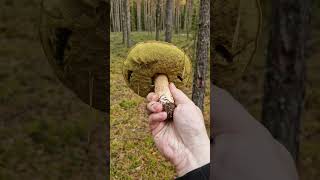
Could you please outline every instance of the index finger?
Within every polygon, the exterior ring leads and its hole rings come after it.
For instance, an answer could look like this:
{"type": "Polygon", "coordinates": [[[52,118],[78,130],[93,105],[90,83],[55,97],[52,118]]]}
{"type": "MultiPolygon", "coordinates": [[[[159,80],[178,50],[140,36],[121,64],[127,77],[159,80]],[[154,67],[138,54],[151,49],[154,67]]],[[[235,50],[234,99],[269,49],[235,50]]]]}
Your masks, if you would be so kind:
{"type": "Polygon", "coordinates": [[[159,99],[158,95],[156,93],[152,92],[148,94],[146,98],[148,102],[154,101],[158,101],[159,99]]]}

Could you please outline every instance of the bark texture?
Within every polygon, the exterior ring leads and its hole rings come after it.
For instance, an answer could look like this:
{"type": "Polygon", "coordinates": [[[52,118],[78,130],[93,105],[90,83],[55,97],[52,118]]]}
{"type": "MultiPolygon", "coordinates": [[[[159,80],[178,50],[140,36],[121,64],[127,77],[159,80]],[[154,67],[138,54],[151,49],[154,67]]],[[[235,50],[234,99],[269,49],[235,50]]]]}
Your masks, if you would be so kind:
{"type": "Polygon", "coordinates": [[[130,35],[131,29],[131,23],[130,19],[131,21],[130,10],[130,0],[125,0],[125,6],[126,22],[126,27],[127,25],[126,30],[127,37],[126,41],[127,40],[126,44],[129,49],[131,45],[130,35]]]}
{"type": "Polygon", "coordinates": [[[160,20],[161,16],[161,7],[160,0],[157,0],[156,19],[156,40],[159,41],[160,39],[160,35],[161,21],[160,22],[161,18],[160,20]]]}
{"type": "Polygon", "coordinates": [[[310,0],[272,0],[271,28],[267,58],[264,91],[263,113],[262,114],[263,124],[269,129],[273,136],[285,146],[296,160],[298,160],[299,148],[299,140],[301,120],[303,109],[305,92],[306,72],[305,44],[306,40],[310,16],[310,0]]]}
{"type": "Polygon", "coordinates": [[[166,9],[167,7],[166,14],[166,28],[165,37],[165,41],[170,43],[172,39],[172,33],[173,17],[173,9],[174,1],[172,0],[167,0],[166,9]]]}
{"type": "Polygon", "coordinates": [[[137,6],[137,30],[140,32],[142,30],[141,25],[141,0],[137,0],[136,2],[137,6]]]}
{"type": "Polygon", "coordinates": [[[127,13],[122,11],[125,9],[127,9],[126,6],[126,1],[128,0],[119,0],[122,1],[122,7],[120,12],[122,12],[124,13],[120,13],[122,14],[122,26],[123,38],[123,42],[121,43],[126,44],[127,40],[127,34],[128,36],[127,31],[127,24],[126,26],[127,21],[126,18],[127,18],[126,14],[127,13]]]}
{"type": "Polygon", "coordinates": [[[209,44],[210,32],[210,1],[208,0],[200,0],[199,25],[198,38],[197,45],[196,60],[194,73],[192,99],[197,106],[202,110],[203,110],[204,99],[205,89],[205,83],[206,75],[208,64],[209,44]]]}

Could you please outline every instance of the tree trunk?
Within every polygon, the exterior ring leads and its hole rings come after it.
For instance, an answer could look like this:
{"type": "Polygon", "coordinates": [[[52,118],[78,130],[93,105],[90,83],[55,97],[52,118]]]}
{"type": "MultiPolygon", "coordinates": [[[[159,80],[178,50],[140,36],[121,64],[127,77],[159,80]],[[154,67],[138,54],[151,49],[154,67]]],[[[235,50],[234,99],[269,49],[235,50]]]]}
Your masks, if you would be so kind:
{"type": "Polygon", "coordinates": [[[115,2],[118,2],[116,3],[117,5],[116,12],[117,22],[118,32],[121,32],[123,29],[123,21],[122,23],[123,19],[123,13],[118,13],[123,11],[121,11],[123,7],[122,0],[120,0],[115,2]]]}
{"type": "Polygon", "coordinates": [[[272,0],[272,7],[271,28],[266,66],[267,66],[265,77],[262,122],[269,130],[275,138],[283,144],[290,152],[296,161],[298,160],[299,148],[299,135],[304,102],[306,74],[305,45],[308,28],[311,9],[310,0],[272,0]]]}
{"type": "Polygon", "coordinates": [[[160,19],[161,17],[161,13],[160,0],[157,0],[157,4],[156,17],[156,40],[159,41],[160,39],[160,33],[161,23],[160,19]]]}
{"type": "Polygon", "coordinates": [[[120,13],[122,9],[123,5],[122,7],[122,0],[118,1],[116,1],[117,6],[116,11],[117,31],[120,32],[121,32],[123,27],[122,28],[123,23],[122,22],[123,18],[122,17],[122,13],[120,13]]]}
{"type": "Polygon", "coordinates": [[[153,4],[154,4],[153,1],[150,1],[149,4],[150,13],[149,11],[150,15],[149,13],[150,20],[149,18],[150,24],[151,31],[150,29],[151,36],[153,31],[154,31],[155,27],[154,23],[155,19],[154,21],[155,18],[153,4]]]}
{"type": "Polygon", "coordinates": [[[130,31],[131,30],[130,32],[135,31],[133,30],[137,31],[136,17],[136,12],[134,7],[135,3],[135,1],[133,0],[131,1],[130,1],[129,5],[130,9],[129,7],[130,11],[130,21],[131,27],[130,31]]]}
{"type": "Polygon", "coordinates": [[[166,7],[167,8],[166,11],[166,24],[165,41],[167,42],[171,42],[172,40],[172,29],[173,13],[173,1],[175,0],[167,0],[166,7]]]}
{"type": "Polygon", "coordinates": [[[126,31],[127,35],[127,47],[130,48],[131,44],[130,36],[131,28],[131,23],[130,19],[131,21],[130,17],[131,19],[130,12],[130,0],[125,0],[126,6],[125,10],[126,14],[126,27],[127,25],[126,29],[127,33],[126,31]]]}
{"type": "Polygon", "coordinates": [[[128,40],[127,35],[128,35],[127,32],[127,27],[126,23],[127,23],[126,17],[127,19],[126,11],[125,11],[123,12],[124,11],[122,10],[126,10],[126,1],[128,0],[121,0],[122,2],[121,6],[122,6],[120,13],[121,12],[122,12],[124,13],[121,13],[122,15],[122,26],[123,38],[123,42],[121,42],[125,45],[127,42],[127,38],[128,40]]]}
{"type": "Polygon", "coordinates": [[[140,31],[142,30],[141,25],[141,0],[137,0],[136,2],[137,6],[137,31],[141,32],[140,31]]]}
{"type": "Polygon", "coordinates": [[[144,17],[143,15],[144,21],[144,31],[147,31],[147,5],[146,7],[147,3],[147,0],[143,0],[144,2],[143,10],[144,12],[144,17]]]}
{"type": "Polygon", "coordinates": [[[149,34],[151,30],[150,19],[150,8],[149,3],[150,5],[150,0],[147,0],[147,22],[148,32],[149,34]]]}
{"type": "Polygon", "coordinates": [[[183,30],[186,31],[188,18],[188,14],[189,2],[191,0],[186,0],[186,4],[184,8],[184,19],[183,26],[183,30]]]}
{"type": "Polygon", "coordinates": [[[210,34],[210,0],[201,0],[200,2],[199,23],[199,27],[198,36],[196,58],[194,74],[193,85],[192,99],[197,106],[203,111],[204,98],[205,92],[205,83],[206,75],[208,64],[209,42],[210,34]]]}
{"type": "Polygon", "coordinates": [[[193,0],[188,0],[189,5],[188,8],[188,12],[187,27],[186,26],[187,34],[187,39],[189,39],[190,29],[192,27],[192,23],[193,9],[193,0]]]}
{"type": "Polygon", "coordinates": [[[111,19],[113,28],[112,29],[113,32],[117,32],[118,30],[118,23],[117,25],[118,21],[117,23],[118,20],[117,7],[118,9],[117,5],[119,3],[112,0],[111,2],[110,0],[111,10],[111,19]]]}
{"type": "Polygon", "coordinates": [[[161,0],[162,2],[162,8],[161,6],[162,14],[161,12],[162,16],[161,14],[162,19],[161,17],[162,25],[161,24],[162,28],[160,29],[164,30],[165,28],[165,19],[166,11],[165,4],[166,6],[165,0],[161,0]]]}
{"type": "Polygon", "coordinates": [[[152,37],[153,24],[152,22],[153,20],[152,12],[152,8],[151,4],[152,4],[151,0],[149,0],[148,3],[148,16],[149,22],[148,20],[149,28],[149,32],[152,37]]]}
{"type": "Polygon", "coordinates": [[[110,14],[111,23],[110,24],[110,28],[111,32],[115,32],[115,25],[114,12],[114,8],[113,1],[111,0],[110,3],[110,8],[111,6],[110,11],[111,11],[110,14]]]}
{"type": "Polygon", "coordinates": [[[175,5],[176,5],[175,21],[175,28],[176,34],[179,34],[180,24],[180,0],[177,0],[175,5]]]}

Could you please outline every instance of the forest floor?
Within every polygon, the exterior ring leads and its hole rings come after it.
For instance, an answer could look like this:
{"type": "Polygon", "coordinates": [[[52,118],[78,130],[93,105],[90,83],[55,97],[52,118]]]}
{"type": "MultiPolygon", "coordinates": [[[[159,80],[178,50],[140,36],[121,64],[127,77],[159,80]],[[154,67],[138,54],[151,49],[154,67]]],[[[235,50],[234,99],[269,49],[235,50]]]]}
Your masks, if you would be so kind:
{"type": "MultiPolygon", "coordinates": [[[[145,110],[146,104],[144,98],[137,95],[131,90],[127,86],[123,78],[122,71],[122,64],[129,50],[122,43],[122,33],[111,33],[111,66],[110,71],[111,83],[111,102],[110,143],[111,150],[110,154],[111,164],[111,179],[172,179],[175,175],[173,167],[162,157],[155,147],[148,126],[147,116],[145,110]]],[[[152,35],[145,32],[139,33],[136,32],[131,34],[131,36],[133,43],[149,40],[153,40],[155,34],[152,35]]],[[[192,42],[187,40],[186,35],[175,36],[173,38],[173,43],[179,47],[185,47],[192,42]]],[[[209,90],[207,88],[205,100],[205,111],[204,115],[207,128],[209,129],[209,90]]],[[[187,89],[183,89],[186,94],[191,95],[191,88],[187,89]]],[[[207,87],[209,86],[209,79],[207,79],[207,87]]]]}

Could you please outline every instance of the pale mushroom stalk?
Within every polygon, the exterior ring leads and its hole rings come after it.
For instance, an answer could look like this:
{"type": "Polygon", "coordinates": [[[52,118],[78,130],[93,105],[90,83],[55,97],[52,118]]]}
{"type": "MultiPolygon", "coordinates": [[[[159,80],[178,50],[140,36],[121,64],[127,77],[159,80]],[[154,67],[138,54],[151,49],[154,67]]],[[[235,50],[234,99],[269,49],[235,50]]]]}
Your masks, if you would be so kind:
{"type": "Polygon", "coordinates": [[[174,100],[171,93],[169,88],[169,84],[168,77],[164,74],[159,74],[155,77],[154,82],[155,88],[155,92],[160,98],[159,102],[163,105],[164,110],[167,112],[167,116],[170,121],[173,117],[174,108],[175,108],[174,100]]]}

